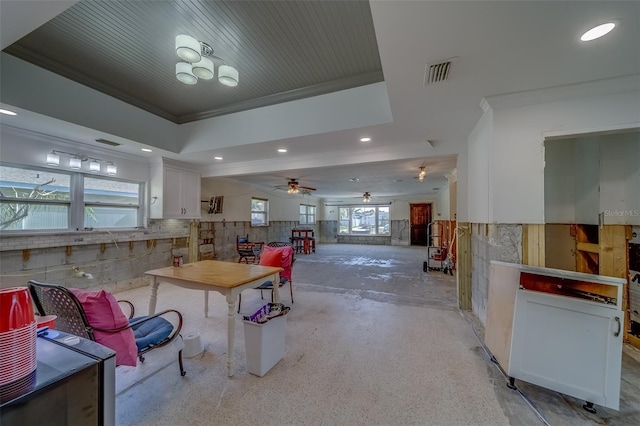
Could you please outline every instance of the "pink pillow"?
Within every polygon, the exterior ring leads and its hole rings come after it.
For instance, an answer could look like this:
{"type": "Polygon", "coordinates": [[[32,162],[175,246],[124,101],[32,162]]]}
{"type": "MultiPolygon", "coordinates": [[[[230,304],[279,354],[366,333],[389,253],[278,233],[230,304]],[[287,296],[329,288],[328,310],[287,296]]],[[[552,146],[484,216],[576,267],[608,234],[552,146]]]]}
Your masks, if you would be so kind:
{"type": "MultiPolygon", "coordinates": [[[[122,311],[117,301],[113,295],[105,290],[97,291],[89,291],[78,289],[68,288],[78,299],[83,307],[89,323],[93,327],[105,329],[114,329],[128,325],[129,321],[122,311]]],[[[110,348],[116,352],[116,365],[120,365],[137,366],[137,348],[134,335],[133,330],[129,328],[116,333],[110,333],[95,331],[93,332],[96,342],[110,348]]]]}
{"type": "Polygon", "coordinates": [[[291,280],[292,272],[291,264],[293,255],[293,250],[291,246],[277,247],[265,246],[261,255],[260,261],[260,265],[267,266],[279,266],[284,268],[284,271],[280,272],[280,276],[285,278],[290,281],[291,280]]]}

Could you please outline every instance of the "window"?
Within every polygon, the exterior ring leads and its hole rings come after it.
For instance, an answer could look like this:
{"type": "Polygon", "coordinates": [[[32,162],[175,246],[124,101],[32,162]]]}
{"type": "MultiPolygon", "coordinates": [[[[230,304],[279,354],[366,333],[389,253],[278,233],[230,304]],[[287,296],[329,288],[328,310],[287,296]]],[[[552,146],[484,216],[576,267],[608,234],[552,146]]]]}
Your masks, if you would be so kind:
{"type": "Polygon", "coordinates": [[[0,166],[0,229],[5,231],[18,230],[68,229],[70,225],[71,197],[71,175],[46,171],[33,170],[4,166],[0,166]]]}
{"type": "Polygon", "coordinates": [[[300,213],[299,224],[315,224],[316,210],[316,206],[310,205],[300,204],[300,213]]]}
{"type": "Polygon", "coordinates": [[[343,207],[339,208],[340,225],[339,234],[368,235],[390,235],[389,207],[367,205],[363,206],[343,207]]]}
{"type": "Polygon", "coordinates": [[[136,183],[109,180],[89,177],[84,177],[84,228],[129,228],[138,226],[138,216],[141,185],[136,183]]]}
{"type": "Polygon", "coordinates": [[[268,200],[256,198],[251,198],[251,226],[268,226],[268,200]]]}
{"type": "Polygon", "coordinates": [[[7,231],[42,230],[66,230],[92,228],[133,228],[142,224],[140,203],[144,184],[90,176],[78,173],[1,165],[0,170],[0,230],[7,231]]]}

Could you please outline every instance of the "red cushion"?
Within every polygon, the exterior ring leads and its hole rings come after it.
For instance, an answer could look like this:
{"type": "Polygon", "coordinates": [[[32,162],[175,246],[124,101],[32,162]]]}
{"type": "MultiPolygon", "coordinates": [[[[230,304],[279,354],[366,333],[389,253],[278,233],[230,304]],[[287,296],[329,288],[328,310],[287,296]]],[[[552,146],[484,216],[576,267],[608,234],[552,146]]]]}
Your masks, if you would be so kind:
{"type": "Polygon", "coordinates": [[[282,254],[277,251],[267,251],[265,247],[265,249],[261,255],[259,264],[263,266],[281,267],[282,259],[282,254]]]}
{"type": "Polygon", "coordinates": [[[279,266],[285,268],[279,275],[290,281],[292,274],[292,266],[291,266],[293,255],[293,250],[291,246],[277,247],[265,246],[261,255],[260,261],[260,265],[267,266],[279,266]]]}
{"type": "MultiPolygon", "coordinates": [[[[71,288],[69,290],[76,296],[82,305],[88,320],[89,324],[93,327],[105,329],[113,329],[128,325],[129,321],[123,312],[114,296],[110,293],[104,290],[98,291],[89,291],[71,288]]],[[[137,362],[137,348],[133,331],[129,328],[116,333],[110,333],[94,331],[94,335],[96,342],[110,348],[116,352],[116,365],[121,365],[136,366],[137,362]]]]}

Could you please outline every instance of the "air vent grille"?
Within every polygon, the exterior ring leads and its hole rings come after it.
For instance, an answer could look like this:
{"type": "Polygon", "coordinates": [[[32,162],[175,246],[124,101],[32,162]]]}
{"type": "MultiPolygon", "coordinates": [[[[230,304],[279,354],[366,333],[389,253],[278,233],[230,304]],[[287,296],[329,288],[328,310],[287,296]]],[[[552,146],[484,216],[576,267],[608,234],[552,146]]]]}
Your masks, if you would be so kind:
{"type": "Polygon", "coordinates": [[[100,138],[102,139],[96,139],[95,141],[100,143],[112,146],[120,146],[121,144],[119,143],[104,139],[100,138]]]}
{"type": "Polygon", "coordinates": [[[449,58],[439,62],[426,65],[425,74],[425,79],[424,86],[429,85],[449,80],[451,75],[452,70],[457,58],[449,58]]]}

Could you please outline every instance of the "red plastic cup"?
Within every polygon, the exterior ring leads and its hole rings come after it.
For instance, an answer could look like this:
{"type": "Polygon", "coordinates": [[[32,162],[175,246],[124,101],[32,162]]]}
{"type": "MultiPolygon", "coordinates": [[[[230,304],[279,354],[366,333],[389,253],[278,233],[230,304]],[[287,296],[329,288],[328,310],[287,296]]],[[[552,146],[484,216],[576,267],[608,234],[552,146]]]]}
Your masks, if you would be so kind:
{"type": "Polygon", "coordinates": [[[0,289],[0,333],[20,329],[35,322],[35,317],[31,298],[27,287],[14,287],[10,288],[0,289]]]}
{"type": "Polygon", "coordinates": [[[50,330],[54,330],[55,321],[57,317],[56,315],[49,315],[45,316],[37,316],[36,318],[37,324],[37,329],[47,326],[50,330]]]}

